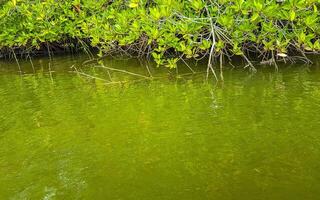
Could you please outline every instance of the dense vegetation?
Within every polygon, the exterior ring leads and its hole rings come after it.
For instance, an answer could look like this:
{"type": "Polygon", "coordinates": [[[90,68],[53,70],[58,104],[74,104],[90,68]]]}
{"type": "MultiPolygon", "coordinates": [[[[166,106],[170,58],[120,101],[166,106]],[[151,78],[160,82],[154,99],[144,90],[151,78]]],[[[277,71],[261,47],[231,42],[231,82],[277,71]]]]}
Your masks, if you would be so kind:
{"type": "Polygon", "coordinates": [[[243,57],[251,68],[254,68],[250,61],[254,59],[275,64],[279,61],[292,61],[298,59],[307,61],[306,54],[320,51],[320,19],[319,14],[320,0],[195,0],[14,0],[0,1],[0,55],[5,56],[15,53],[26,55],[37,52],[39,50],[56,51],[69,49],[73,50],[82,49],[89,53],[92,48],[98,49],[98,55],[102,56],[113,53],[152,57],[158,65],[174,68],[177,61],[188,58],[201,59],[209,59],[208,68],[212,69],[212,63],[217,58],[222,60],[237,55],[243,57]]]}

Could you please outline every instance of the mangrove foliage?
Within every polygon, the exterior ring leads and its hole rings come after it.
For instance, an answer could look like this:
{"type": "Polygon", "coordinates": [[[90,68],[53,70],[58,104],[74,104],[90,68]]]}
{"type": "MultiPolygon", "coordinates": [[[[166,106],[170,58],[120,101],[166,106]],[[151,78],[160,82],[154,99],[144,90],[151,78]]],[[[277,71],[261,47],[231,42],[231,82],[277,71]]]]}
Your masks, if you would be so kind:
{"type": "Polygon", "coordinates": [[[162,0],[10,0],[8,1],[0,1],[0,56],[9,56],[14,54],[27,55],[43,52],[75,51],[84,50],[90,55],[94,52],[101,57],[111,54],[123,54],[132,56],[152,58],[160,66],[175,68],[178,61],[191,58],[196,60],[207,59],[208,63],[208,70],[213,68],[212,63],[217,59],[221,61],[230,59],[234,56],[242,56],[250,68],[255,69],[250,60],[258,60],[262,62],[271,63],[301,60],[308,62],[307,54],[320,52],[320,19],[319,14],[320,0],[162,0]]]}

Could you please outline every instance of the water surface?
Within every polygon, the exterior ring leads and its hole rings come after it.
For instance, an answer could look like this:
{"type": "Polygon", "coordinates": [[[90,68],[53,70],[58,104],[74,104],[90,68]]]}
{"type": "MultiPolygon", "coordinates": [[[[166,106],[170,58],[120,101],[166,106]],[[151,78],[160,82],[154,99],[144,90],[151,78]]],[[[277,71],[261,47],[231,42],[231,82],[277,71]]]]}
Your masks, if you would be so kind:
{"type": "MultiPolygon", "coordinates": [[[[254,75],[242,69],[229,69],[224,72],[224,83],[206,82],[203,74],[184,76],[188,69],[181,69],[178,78],[174,72],[163,69],[150,68],[151,74],[160,78],[153,81],[145,80],[134,81],[131,75],[112,72],[112,82],[127,81],[120,84],[107,84],[100,80],[87,79],[81,75],[73,73],[71,67],[76,61],[69,57],[58,57],[49,63],[47,59],[33,59],[34,70],[27,61],[20,63],[22,70],[20,74],[16,63],[0,61],[0,199],[162,199],[193,199],[249,200],[318,199],[320,195],[320,71],[316,63],[313,67],[294,65],[282,66],[279,72],[262,68],[254,75]]],[[[105,65],[148,75],[147,69],[136,60],[119,61],[109,60],[105,65]]],[[[107,72],[100,69],[83,69],[87,74],[107,79],[107,72]]],[[[206,70],[199,66],[198,71],[206,70]]]]}

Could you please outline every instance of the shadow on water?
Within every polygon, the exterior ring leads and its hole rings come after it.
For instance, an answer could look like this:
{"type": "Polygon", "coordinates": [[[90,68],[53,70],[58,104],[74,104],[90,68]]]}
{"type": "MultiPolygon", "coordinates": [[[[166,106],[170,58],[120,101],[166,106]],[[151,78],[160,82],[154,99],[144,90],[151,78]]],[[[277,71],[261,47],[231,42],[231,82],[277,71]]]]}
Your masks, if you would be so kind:
{"type": "MultiPolygon", "coordinates": [[[[85,60],[80,57],[56,57],[50,62],[44,58],[33,59],[34,71],[29,61],[21,61],[22,73],[19,73],[15,63],[0,61],[0,199],[202,199],[280,199],[317,199],[320,194],[320,130],[320,124],[318,118],[320,111],[320,70],[317,64],[308,67],[295,65],[282,66],[279,72],[263,67],[254,75],[242,69],[234,69],[230,66],[224,71],[224,83],[206,82],[204,73],[182,76],[190,72],[187,67],[179,67],[179,72],[150,66],[150,70],[153,76],[164,77],[161,79],[137,81],[141,78],[120,72],[110,72],[113,80],[123,82],[118,84],[107,85],[105,81],[79,76],[69,67],[80,64],[85,60]]],[[[106,66],[148,76],[149,72],[139,60],[104,60],[106,66]]],[[[104,79],[109,77],[106,71],[100,68],[82,67],[83,72],[104,79]]],[[[198,72],[205,71],[205,65],[198,64],[198,68],[191,64],[198,72]]]]}

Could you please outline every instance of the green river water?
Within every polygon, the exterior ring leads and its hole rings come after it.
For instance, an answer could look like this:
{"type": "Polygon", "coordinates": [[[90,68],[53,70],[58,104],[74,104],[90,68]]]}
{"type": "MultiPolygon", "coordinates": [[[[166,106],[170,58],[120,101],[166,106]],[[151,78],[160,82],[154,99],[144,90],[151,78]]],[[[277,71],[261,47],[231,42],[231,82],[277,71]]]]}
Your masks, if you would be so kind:
{"type": "MultiPolygon", "coordinates": [[[[22,73],[14,62],[0,61],[0,199],[41,199],[45,200],[58,199],[161,200],[202,200],[206,199],[223,200],[307,200],[320,199],[320,64],[309,66],[294,65],[280,66],[279,72],[275,72],[271,67],[259,69],[257,73],[252,74],[243,69],[226,69],[224,73],[224,82],[205,81],[205,74],[187,75],[188,69],[180,69],[178,78],[173,70],[150,68],[151,73],[159,78],[150,81],[119,72],[111,72],[112,82],[125,81],[120,84],[107,84],[103,81],[86,77],[72,72],[71,66],[78,62],[78,58],[66,57],[56,57],[52,62],[42,58],[33,59],[34,70],[28,61],[20,62],[22,73]]],[[[136,60],[114,61],[105,61],[106,66],[123,69],[148,76],[145,66],[136,60]]],[[[106,71],[98,69],[81,69],[91,76],[108,78],[106,71]]],[[[205,71],[205,66],[193,67],[199,71],[205,71]]]]}

